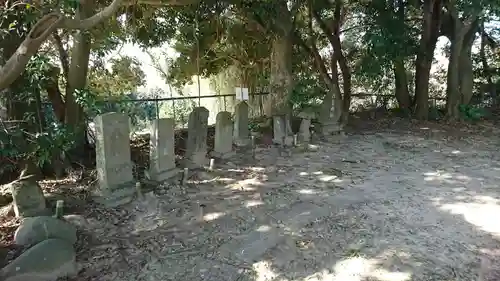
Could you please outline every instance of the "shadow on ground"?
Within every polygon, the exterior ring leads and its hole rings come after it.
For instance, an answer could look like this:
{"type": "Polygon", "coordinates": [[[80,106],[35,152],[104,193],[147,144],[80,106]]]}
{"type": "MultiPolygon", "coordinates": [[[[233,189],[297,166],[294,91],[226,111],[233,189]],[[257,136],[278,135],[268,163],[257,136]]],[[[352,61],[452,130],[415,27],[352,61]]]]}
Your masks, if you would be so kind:
{"type": "Polygon", "coordinates": [[[444,132],[425,134],[386,131],[382,133],[363,135],[355,134],[318,144],[314,149],[283,151],[269,147],[259,148],[254,160],[248,150],[230,161],[218,163],[215,171],[204,171],[193,174],[187,186],[171,185],[161,186],[144,198],[120,209],[106,210],[91,205],[85,216],[72,216],[73,220],[81,225],[82,242],[79,246],[79,263],[81,268],[78,280],[323,280],[355,281],[374,280],[387,281],[422,280],[481,280],[498,280],[500,224],[494,220],[500,209],[497,183],[500,176],[499,153],[494,139],[476,135],[465,139],[451,138],[444,132]]]}

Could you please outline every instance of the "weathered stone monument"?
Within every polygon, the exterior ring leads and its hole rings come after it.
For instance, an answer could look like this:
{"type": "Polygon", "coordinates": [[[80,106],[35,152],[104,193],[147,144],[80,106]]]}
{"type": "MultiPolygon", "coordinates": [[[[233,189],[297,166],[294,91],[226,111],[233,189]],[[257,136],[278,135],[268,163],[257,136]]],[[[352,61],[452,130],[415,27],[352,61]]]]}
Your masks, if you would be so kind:
{"type": "Polygon", "coordinates": [[[282,144],[289,146],[293,145],[293,136],[291,128],[291,125],[286,115],[277,115],[273,116],[273,143],[275,144],[284,145],[282,144]]]}
{"type": "Polygon", "coordinates": [[[96,129],[96,166],[97,170],[99,187],[97,200],[110,208],[130,202],[134,195],[135,191],[135,184],[132,171],[133,166],[131,160],[129,130],[129,120],[128,116],[118,113],[113,112],[97,116],[94,121],[96,129]]]}
{"type": "Polygon", "coordinates": [[[320,114],[321,132],[323,136],[326,136],[338,134],[343,131],[343,127],[341,126],[342,110],[342,102],[334,100],[330,103],[325,104],[323,108],[321,109],[322,113],[320,114]]]}
{"type": "Polygon", "coordinates": [[[45,198],[42,190],[38,184],[34,179],[20,179],[9,184],[9,188],[12,195],[13,201],[14,210],[16,217],[28,217],[39,216],[47,213],[46,204],[45,198]]]}
{"type": "Polygon", "coordinates": [[[235,111],[234,132],[233,136],[235,145],[240,146],[246,146],[250,144],[249,118],[249,109],[248,104],[244,101],[240,101],[235,107],[235,111]]]}
{"type": "Polygon", "coordinates": [[[188,138],[186,148],[186,160],[185,165],[190,168],[198,168],[202,167],[206,164],[208,164],[208,159],[206,158],[207,150],[208,119],[209,115],[209,111],[204,107],[195,107],[189,116],[188,125],[188,138]]]}
{"type": "Polygon", "coordinates": [[[175,150],[174,123],[175,123],[174,119],[168,118],[159,119],[153,120],[151,125],[150,140],[150,167],[148,175],[149,179],[157,181],[164,181],[176,176],[179,172],[175,165],[175,150]]]}
{"type": "Polygon", "coordinates": [[[300,143],[304,143],[306,144],[310,142],[311,136],[310,132],[311,122],[315,117],[315,113],[313,112],[307,111],[303,111],[297,116],[302,119],[301,122],[298,135],[298,140],[300,143]]]}
{"type": "Polygon", "coordinates": [[[233,138],[233,123],[231,117],[231,112],[223,111],[218,113],[216,117],[215,134],[215,141],[213,155],[214,157],[221,158],[225,159],[230,157],[235,154],[232,150],[233,138]]]}

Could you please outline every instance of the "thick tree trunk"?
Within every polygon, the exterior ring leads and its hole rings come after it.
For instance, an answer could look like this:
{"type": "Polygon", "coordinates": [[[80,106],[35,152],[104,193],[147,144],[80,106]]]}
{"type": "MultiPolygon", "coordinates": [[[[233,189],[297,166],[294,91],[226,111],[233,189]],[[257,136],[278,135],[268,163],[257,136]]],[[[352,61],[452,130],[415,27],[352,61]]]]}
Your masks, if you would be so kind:
{"type": "Polygon", "coordinates": [[[485,49],[487,42],[488,38],[486,33],[484,30],[484,22],[483,24],[482,22],[480,30],[481,34],[480,57],[483,69],[484,77],[485,75],[487,85],[486,88],[486,92],[488,92],[493,99],[493,104],[495,105],[497,101],[496,100],[496,88],[492,78],[493,74],[493,72],[489,65],[485,49]]]}
{"type": "MultiPolygon", "coordinates": [[[[328,127],[334,127],[330,129],[337,130],[336,127],[342,122],[343,112],[343,101],[338,77],[339,75],[337,65],[337,57],[334,53],[331,56],[331,75],[329,75],[325,68],[319,71],[329,91],[326,95],[323,101],[320,114],[320,121],[324,128],[323,127],[324,134],[329,134],[328,127]]],[[[317,53],[319,57],[319,52],[317,52],[317,53]]]]}
{"type": "Polygon", "coordinates": [[[64,124],[65,116],[65,105],[59,87],[58,79],[59,73],[59,69],[55,66],[52,72],[51,76],[47,82],[46,88],[47,94],[52,106],[56,119],[62,124],[64,124]]]}
{"type": "Polygon", "coordinates": [[[465,105],[469,104],[472,98],[473,94],[473,79],[474,81],[473,73],[472,50],[472,45],[473,41],[471,42],[465,42],[466,45],[463,46],[461,55],[460,56],[460,78],[461,100],[461,104],[465,105]]]}
{"type": "Polygon", "coordinates": [[[451,41],[449,62],[448,66],[447,81],[447,87],[446,94],[447,92],[446,109],[446,115],[449,120],[455,120],[459,118],[459,107],[461,99],[460,82],[460,73],[459,69],[460,65],[460,57],[462,50],[463,36],[460,31],[456,33],[451,41]]]}
{"type": "Polygon", "coordinates": [[[282,35],[276,35],[272,42],[270,85],[270,93],[268,96],[264,105],[264,114],[269,117],[276,115],[287,115],[291,113],[291,106],[289,102],[293,87],[292,60],[292,55],[293,37],[290,33],[282,35]]]}
{"type": "MultiPolygon", "coordinates": [[[[84,111],[81,105],[76,102],[76,96],[78,95],[78,91],[85,89],[87,82],[87,77],[89,61],[91,49],[91,38],[89,32],[79,31],[73,36],[73,47],[71,53],[71,60],[69,68],[65,99],[65,124],[68,125],[74,129],[76,138],[76,151],[82,151],[82,150],[86,143],[86,127],[84,111]]],[[[76,16],[79,19],[84,19],[91,16],[93,8],[90,0],[81,1],[76,16]]]]}
{"type": "Polygon", "coordinates": [[[459,108],[460,104],[468,104],[472,96],[473,84],[473,74],[471,54],[471,50],[472,46],[478,26],[477,15],[472,16],[466,20],[462,21],[455,10],[450,9],[448,28],[444,28],[451,43],[447,77],[447,90],[446,117],[450,120],[456,120],[460,118],[460,112],[459,108]]]}
{"type": "Polygon", "coordinates": [[[407,111],[409,111],[411,107],[411,98],[408,86],[408,80],[406,70],[404,65],[404,61],[401,59],[396,59],[393,63],[393,68],[395,79],[395,96],[398,103],[400,109],[407,111]]]}
{"type": "Polygon", "coordinates": [[[425,0],[423,8],[423,17],[422,32],[416,61],[415,88],[415,98],[414,102],[416,119],[427,119],[428,117],[429,82],[430,74],[434,52],[439,34],[439,30],[441,19],[442,0],[425,0]]]}
{"type": "Polygon", "coordinates": [[[340,30],[345,18],[344,1],[342,0],[336,0],[335,2],[334,19],[332,25],[332,35],[328,37],[331,44],[339,66],[342,74],[343,88],[342,108],[342,112],[341,127],[347,124],[349,113],[351,98],[352,78],[351,71],[347,59],[344,55],[340,38],[341,31],[340,30]]]}

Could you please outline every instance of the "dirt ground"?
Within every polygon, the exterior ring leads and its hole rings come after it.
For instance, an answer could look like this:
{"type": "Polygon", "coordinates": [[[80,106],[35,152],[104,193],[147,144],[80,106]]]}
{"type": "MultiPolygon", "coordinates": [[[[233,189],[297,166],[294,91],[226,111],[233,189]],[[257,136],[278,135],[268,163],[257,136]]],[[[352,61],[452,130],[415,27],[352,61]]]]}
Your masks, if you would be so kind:
{"type": "Polygon", "coordinates": [[[146,281],[167,280],[232,280],[279,281],[304,280],[331,281],[482,280],[500,280],[500,222],[495,220],[500,212],[499,192],[500,172],[500,126],[484,123],[475,126],[453,125],[447,126],[389,120],[370,131],[348,131],[345,137],[333,137],[326,142],[316,143],[306,150],[295,148],[284,151],[275,147],[259,146],[253,159],[251,151],[241,151],[232,160],[216,163],[216,170],[192,173],[187,185],[172,184],[161,186],[126,206],[108,211],[88,201],[85,209],[76,209],[67,218],[80,226],[78,248],[79,276],[68,280],[142,280],[146,281]]]}

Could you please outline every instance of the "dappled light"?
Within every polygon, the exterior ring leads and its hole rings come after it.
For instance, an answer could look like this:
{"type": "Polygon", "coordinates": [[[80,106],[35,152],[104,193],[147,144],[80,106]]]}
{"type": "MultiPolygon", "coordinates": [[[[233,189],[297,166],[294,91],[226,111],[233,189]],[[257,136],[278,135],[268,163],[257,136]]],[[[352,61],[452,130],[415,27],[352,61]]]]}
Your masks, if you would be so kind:
{"type": "MultiPolygon", "coordinates": [[[[496,236],[496,237],[500,238],[500,224],[498,221],[498,215],[500,212],[500,205],[498,199],[487,196],[464,196],[456,198],[455,197],[456,203],[444,203],[440,204],[440,200],[437,200],[436,205],[439,209],[454,215],[460,215],[469,223],[475,226],[481,230],[496,236]]],[[[450,199],[446,200],[450,202],[450,199]]]]}
{"type": "Polygon", "coordinates": [[[261,205],[266,204],[263,201],[259,200],[248,200],[247,202],[246,200],[245,206],[249,208],[252,207],[260,206],[261,205]]]}
{"type": "Polygon", "coordinates": [[[255,281],[262,281],[273,280],[279,277],[278,273],[273,272],[271,268],[271,264],[265,261],[261,261],[252,265],[253,269],[255,272],[255,281]]]}
{"type": "Polygon", "coordinates": [[[500,95],[500,2],[496,0],[426,1],[383,0],[287,1],[113,0],[105,1],[37,1],[0,1],[0,160],[0,280],[147,281],[500,281],[500,95]]]}
{"type": "Polygon", "coordinates": [[[224,212],[214,212],[212,213],[204,214],[203,216],[203,220],[209,222],[207,221],[212,221],[217,219],[227,214],[223,213],[224,212]]]}
{"type": "Polygon", "coordinates": [[[252,191],[256,190],[256,188],[263,185],[263,183],[257,178],[251,178],[249,179],[244,179],[228,185],[226,187],[230,189],[237,190],[248,191],[252,191]]]}

